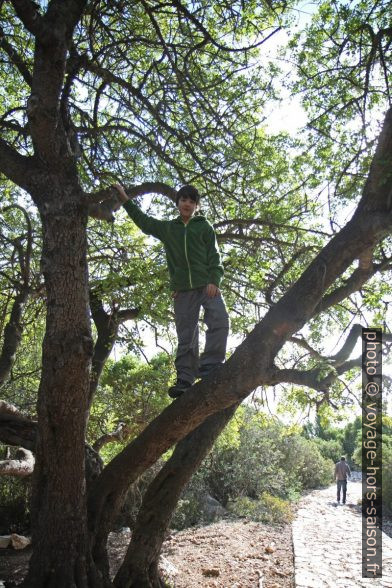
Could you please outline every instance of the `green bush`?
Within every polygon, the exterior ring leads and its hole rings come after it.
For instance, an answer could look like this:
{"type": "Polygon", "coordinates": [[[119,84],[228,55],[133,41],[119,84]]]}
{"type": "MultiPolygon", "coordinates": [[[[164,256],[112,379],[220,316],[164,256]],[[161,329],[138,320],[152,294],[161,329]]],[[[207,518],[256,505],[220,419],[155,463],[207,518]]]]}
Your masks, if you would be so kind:
{"type": "MultiPolygon", "coordinates": [[[[174,528],[183,528],[187,526],[206,522],[201,501],[202,495],[209,494],[233,514],[267,522],[282,522],[290,519],[288,507],[290,501],[296,500],[304,489],[316,488],[331,483],[333,479],[333,460],[323,457],[316,442],[305,438],[275,421],[245,406],[240,408],[235,417],[222,434],[183,494],[172,523],[174,528]]],[[[332,445],[327,448],[332,452],[332,445]]]]}
{"type": "Polygon", "coordinates": [[[332,482],[333,478],[333,461],[322,456],[316,442],[312,440],[308,440],[299,435],[289,435],[282,440],[284,456],[281,466],[283,467],[290,485],[299,488],[300,490],[317,488],[321,486],[325,486],[332,482]]]}
{"type": "MultiPolygon", "coordinates": [[[[391,429],[392,419],[386,415],[383,418],[382,452],[382,500],[385,513],[392,513],[392,434],[390,433],[391,429]]],[[[357,445],[354,454],[354,458],[355,462],[361,465],[362,463],[362,440],[360,434],[357,439],[357,445]]]]}
{"type": "Polygon", "coordinates": [[[225,506],[231,500],[245,495],[256,500],[264,491],[272,494],[285,495],[285,473],[280,466],[282,455],[280,448],[281,434],[278,426],[271,422],[266,423],[264,418],[257,414],[245,409],[245,417],[238,432],[238,445],[230,446],[217,442],[210,455],[204,462],[201,469],[207,492],[217,499],[225,506]]]}
{"type": "Polygon", "coordinates": [[[238,497],[246,496],[256,501],[264,492],[285,499],[292,499],[299,496],[302,490],[328,485],[333,479],[333,460],[323,457],[315,441],[306,439],[299,434],[291,433],[287,428],[271,419],[262,418],[248,409],[245,409],[246,416],[239,431],[239,446],[229,447],[220,447],[219,441],[202,467],[203,475],[208,491],[225,505],[238,497]]]}
{"type": "Polygon", "coordinates": [[[249,519],[270,524],[279,524],[291,522],[293,519],[293,515],[291,505],[289,501],[280,498],[264,492],[259,499],[255,500],[245,496],[237,498],[229,503],[229,510],[237,516],[249,518],[249,519]]]}
{"type": "Polygon", "coordinates": [[[190,482],[183,492],[173,515],[171,523],[171,527],[175,529],[180,530],[199,524],[206,522],[203,518],[202,505],[201,499],[205,491],[205,485],[202,474],[199,469],[193,476],[190,482]]]}
{"type": "Polygon", "coordinates": [[[184,491],[179,501],[171,522],[171,527],[179,530],[196,525],[203,525],[210,524],[226,516],[227,512],[220,502],[210,495],[207,489],[202,469],[195,473],[188,486],[184,491]]]}
{"type": "Polygon", "coordinates": [[[182,498],[178,501],[177,506],[171,521],[171,528],[178,530],[182,530],[200,524],[206,524],[210,521],[204,520],[201,505],[200,496],[195,493],[190,493],[185,495],[186,497],[182,498]]]}
{"type": "Polygon", "coordinates": [[[329,459],[334,463],[336,463],[344,453],[342,443],[337,440],[327,440],[319,438],[315,438],[311,440],[316,444],[319,451],[323,458],[329,459]]]}

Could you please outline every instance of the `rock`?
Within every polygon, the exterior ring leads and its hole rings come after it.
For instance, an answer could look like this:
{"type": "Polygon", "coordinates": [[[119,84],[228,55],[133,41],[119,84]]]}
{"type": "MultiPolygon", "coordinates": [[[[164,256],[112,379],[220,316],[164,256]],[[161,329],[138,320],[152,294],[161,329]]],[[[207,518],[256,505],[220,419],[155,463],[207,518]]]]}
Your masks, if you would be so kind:
{"type": "Polygon", "coordinates": [[[220,570],[216,568],[205,568],[207,569],[202,569],[202,574],[207,577],[218,577],[220,574],[220,570]]]}
{"type": "Polygon", "coordinates": [[[273,573],[274,573],[279,576],[282,577],[286,577],[287,575],[287,574],[275,568],[272,568],[273,573]]]}
{"type": "Polygon", "coordinates": [[[163,556],[161,556],[159,562],[159,567],[162,573],[165,577],[167,579],[172,579],[176,576],[177,576],[179,572],[177,568],[167,559],[163,556]]]}
{"type": "Polygon", "coordinates": [[[265,552],[271,554],[269,553],[274,553],[276,549],[274,543],[271,543],[265,547],[265,552]]]}
{"type": "Polygon", "coordinates": [[[209,522],[214,522],[214,521],[227,515],[227,511],[218,501],[208,494],[204,494],[201,498],[200,505],[204,519],[209,522]]]}
{"type": "Polygon", "coordinates": [[[27,537],[16,534],[12,534],[11,537],[11,542],[14,549],[19,550],[24,549],[31,544],[31,539],[27,537]]]}
{"type": "Polygon", "coordinates": [[[9,535],[5,536],[0,536],[0,548],[8,548],[9,545],[11,541],[11,536],[9,535]]]}

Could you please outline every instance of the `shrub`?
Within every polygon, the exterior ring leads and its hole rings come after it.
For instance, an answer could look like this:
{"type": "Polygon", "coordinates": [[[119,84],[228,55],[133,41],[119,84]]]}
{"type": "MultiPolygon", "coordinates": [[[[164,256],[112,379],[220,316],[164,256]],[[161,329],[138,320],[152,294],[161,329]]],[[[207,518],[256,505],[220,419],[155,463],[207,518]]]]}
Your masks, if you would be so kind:
{"type": "Polygon", "coordinates": [[[291,522],[293,518],[292,508],[290,502],[272,495],[265,491],[259,499],[255,500],[245,496],[237,498],[229,503],[229,510],[237,516],[249,518],[253,520],[271,524],[279,524],[291,522]]]}
{"type": "Polygon", "coordinates": [[[171,527],[175,529],[180,530],[202,523],[210,522],[203,519],[202,497],[206,491],[206,487],[200,470],[194,474],[190,482],[183,492],[173,515],[171,522],[171,527]]]}
{"type": "Polygon", "coordinates": [[[311,442],[315,443],[320,453],[324,459],[330,459],[334,463],[336,463],[344,453],[342,444],[340,441],[331,439],[332,440],[327,440],[319,438],[314,438],[311,442]]]}
{"type": "Polygon", "coordinates": [[[333,476],[333,464],[332,460],[323,458],[316,443],[312,440],[308,440],[299,435],[288,435],[283,438],[282,443],[282,451],[284,455],[281,465],[284,469],[286,473],[287,481],[288,486],[294,488],[300,492],[305,489],[311,489],[327,485],[332,482],[333,476]]]}
{"type": "Polygon", "coordinates": [[[239,431],[239,444],[234,447],[220,446],[219,441],[215,446],[210,455],[203,463],[201,470],[207,491],[225,506],[229,501],[241,496],[247,496],[256,500],[264,491],[274,494],[284,494],[285,480],[285,474],[280,465],[282,457],[280,449],[280,434],[279,427],[273,423],[264,424],[255,414],[253,418],[245,419],[243,425],[239,431]]]}
{"type": "MultiPolygon", "coordinates": [[[[388,429],[383,433],[382,440],[382,502],[386,512],[392,513],[392,437],[388,429]]],[[[362,441],[360,437],[357,438],[357,446],[354,455],[355,462],[359,464],[362,468],[362,441]]],[[[387,420],[390,417],[386,417],[387,420]]]]}
{"type": "Polygon", "coordinates": [[[201,517],[200,506],[199,501],[197,496],[193,496],[192,499],[180,499],[177,504],[176,509],[173,515],[170,525],[172,529],[181,530],[185,529],[189,527],[194,526],[201,522],[201,517]]]}
{"type": "Polygon", "coordinates": [[[210,521],[203,510],[203,496],[210,495],[217,500],[233,514],[267,522],[282,522],[290,519],[289,501],[296,500],[304,489],[315,488],[328,484],[332,481],[333,461],[322,456],[317,443],[292,432],[286,427],[247,407],[241,407],[236,416],[218,440],[208,456],[190,482],[188,489],[184,492],[172,522],[172,526],[179,528],[210,521]]]}

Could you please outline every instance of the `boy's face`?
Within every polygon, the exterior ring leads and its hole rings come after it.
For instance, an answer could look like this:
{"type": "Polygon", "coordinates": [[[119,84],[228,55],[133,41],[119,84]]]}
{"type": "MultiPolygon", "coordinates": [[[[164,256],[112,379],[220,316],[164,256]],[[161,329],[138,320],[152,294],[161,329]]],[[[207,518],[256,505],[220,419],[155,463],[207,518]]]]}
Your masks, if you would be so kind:
{"type": "Polygon", "coordinates": [[[197,205],[195,201],[191,198],[186,196],[180,196],[178,203],[178,209],[181,216],[183,220],[189,220],[193,216],[197,209],[197,205]]]}

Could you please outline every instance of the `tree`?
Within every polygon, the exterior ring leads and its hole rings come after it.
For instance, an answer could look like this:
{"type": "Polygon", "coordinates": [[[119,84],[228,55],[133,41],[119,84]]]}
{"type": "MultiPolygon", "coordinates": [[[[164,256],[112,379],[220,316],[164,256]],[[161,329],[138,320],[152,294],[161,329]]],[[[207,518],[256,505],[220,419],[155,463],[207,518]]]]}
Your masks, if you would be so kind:
{"type": "Polygon", "coordinates": [[[359,416],[352,423],[348,423],[344,430],[343,448],[345,453],[350,461],[352,461],[357,439],[357,437],[361,435],[361,420],[359,416]]]}
{"type": "MultiPolygon", "coordinates": [[[[0,170],[8,187],[10,182],[27,192],[38,210],[42,227],[41,267],[45,282],[47,313],[38,401],[38,425],[29,424],[36,458],[33,494],[33,554],[25,586],[110,587],[105,541],[129,484],[176,442],[176,449],[147,492],[126,559],[113,584],[119,587],[160,585],[156,558],[178,494],[240,402],[255,388],[289,382],[315,390],[317,403],[328,402],[330,389],[340,374],[357,365],[348,359],[347,346],[325,366],[325,359],[319,354],[320,366],[279,368],[281,349],[306,323],[345,300],[377,272],[389,269],[389,259],[380,246],[390,233],[392,221],[389,196],[392,131],[392,111],[388,109],[376,148],[367,147],[365,157],[357,159],[368,174],[355,214],[323,247],[320,240],[299,239],[307,198],[300,191],[310,178],[301,173],[301,156],[297,157],[289,180],[282,180],[290,166],[277,147],[283,140],[269,141],[259,127],[260,109],[270,81],[256,61],[257,47],[279,29],[285,5],[208,3],[132,3],[67,0],[36,4],[26,0],[15,0],[1,4],[3,77],[10,90],[1,99],[0,170]],[[249,299],[239,270],[234,293],[240,304],[266,310],[265,316],[254,326],[241,317],[238,327],[251,330],[224,366],[168,407],[105,467],[85,492],[85,441],[88,412],[104,362],[123,321],[137,314],[137,306],[120,310],[117,305],[105,309],[98,270],[95,283],[89,284],[87,270],[87,216],[109,220],[116,205],[108,185],[117,175],[125,179],[131,198],[154,192],[173,199],[175,179],[198,181],[211,193],[211,204],[224,213],[216,224],[222,241],[231,240],[226,264],[244,268],[244,256],[252,260],[248,276],[265,295],[262,304],[254,292],[249,299]],[[257,272],[257,263],[273,259],[272,242],[279,252],[276,273],[257,272]],[[277,168],[276,176],[261,177],[260,159],[267,153],[277,168]],[[265,191],[281,183],[277,206],[265,191]],[[94,346],[89,315],[90,305],[99,336],[94,346]],[[169,497],[166,509],[153,519],[162,496],[169,497]],[[100,332],[106,337],[106,345],[100,346],[100,332]]],[[[385,46],[368,47],[366,65],[383,62],[385,46]]],[[[380,40],[391,37],[386,29],[380,40]]],[[[362,82],[369,88],[369,74],[362,82]]]]}

